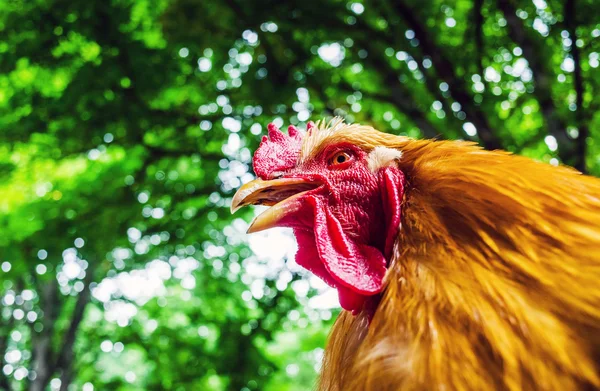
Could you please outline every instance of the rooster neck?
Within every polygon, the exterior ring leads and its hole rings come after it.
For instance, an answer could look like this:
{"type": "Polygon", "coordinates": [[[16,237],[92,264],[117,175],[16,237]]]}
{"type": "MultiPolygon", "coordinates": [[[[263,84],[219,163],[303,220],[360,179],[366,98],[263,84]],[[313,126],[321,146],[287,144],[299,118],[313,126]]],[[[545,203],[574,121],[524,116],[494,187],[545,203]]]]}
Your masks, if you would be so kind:
{"type": "Polygon", "coordinates": [[[511,389],[538,389],[542,390],[600,388],[597,364],[600,350],[600,200],[593,195],[600,194],[600,181],[581,176],[568,169],[556,168],[502,153],[483,152],[471,147],[453,143],[430,144],[420,143],[418,156],[405,149],[402,169],[409,177],[409,187],[403,207],[403,224],[380,303],[370,326],[365,318],[342,314],[336,323],[327,346],[320,386],[323,390],[511,389]]]}
{"type": "Polygon", "coordinates": [[[551,309],[541,305],[543,298],[526,296],[510,283],[490,283],[490,290],[503,289],[502,294],[485,293],[485,285],[454,284],[414,259],[405,258],[403,266],[394,269],[375,315],[370,322],[365,313],[355,317],[346,312],[342,313],[334,326],[328,342],[320,383],[321,390],[461,390],[495,389],[500,390],[558,390],[595,388],[600,385],[595,361],[600,351],[599,324],[597,318],[595,327],[574,320],[560,319],[551,309]]]}

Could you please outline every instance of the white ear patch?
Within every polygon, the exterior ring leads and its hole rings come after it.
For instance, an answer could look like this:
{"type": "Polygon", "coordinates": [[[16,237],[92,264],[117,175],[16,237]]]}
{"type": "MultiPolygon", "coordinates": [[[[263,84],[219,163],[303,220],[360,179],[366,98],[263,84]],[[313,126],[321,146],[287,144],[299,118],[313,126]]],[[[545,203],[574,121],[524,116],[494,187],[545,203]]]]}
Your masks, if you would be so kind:
{"type": "Polygon", "coordinates": [[[402,152],[396,149],[384,147],[378,147],[374,148],[369,154],[367,160],[369,169],[374,172],[383,167],[388,166],[398,160],[402,157],[402,152]]]}

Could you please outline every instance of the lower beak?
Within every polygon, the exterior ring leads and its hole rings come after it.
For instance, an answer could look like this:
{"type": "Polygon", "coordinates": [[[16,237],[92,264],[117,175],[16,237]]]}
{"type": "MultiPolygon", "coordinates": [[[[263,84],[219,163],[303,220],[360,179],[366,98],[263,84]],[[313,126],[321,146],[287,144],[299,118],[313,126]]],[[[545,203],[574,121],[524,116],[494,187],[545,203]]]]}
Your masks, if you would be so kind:
{"type": "Polygon", "coordinates": [[[312,190],[320,186],[320,183],[299,178],[283,178],[265,181],[257,179],[246,184],[239,188],[232,199],[231,212],[234,213],[239,209],[248,205],[266,205],[273,206],[255,218],[248,229],[248,233],[258,232],[270,228],[278,226],[284,218],[299,210],[302,204],[300,199],[305,192],[312,190]]]}

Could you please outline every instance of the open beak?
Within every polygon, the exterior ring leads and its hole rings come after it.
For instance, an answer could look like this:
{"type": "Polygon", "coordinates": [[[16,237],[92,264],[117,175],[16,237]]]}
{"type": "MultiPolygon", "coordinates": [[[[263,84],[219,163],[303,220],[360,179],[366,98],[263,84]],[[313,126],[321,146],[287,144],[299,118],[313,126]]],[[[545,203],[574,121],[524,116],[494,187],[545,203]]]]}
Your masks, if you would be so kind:
{"type": "Polygon", "coordinates": [[[302,205],[300,199],[305,192],[319,187],[320,183],[300,178],[281,178],[267,181],[259,179],[247,183],[240,187],[233,197],[231,207],[231,212],[234,213],[239,209],[248,205],[266,205],[273,206],[255,218],[248,229],[248,233],[258,232],[270,228],[277,226],[286,217],[295,212],[299,211],[302,205]]]}

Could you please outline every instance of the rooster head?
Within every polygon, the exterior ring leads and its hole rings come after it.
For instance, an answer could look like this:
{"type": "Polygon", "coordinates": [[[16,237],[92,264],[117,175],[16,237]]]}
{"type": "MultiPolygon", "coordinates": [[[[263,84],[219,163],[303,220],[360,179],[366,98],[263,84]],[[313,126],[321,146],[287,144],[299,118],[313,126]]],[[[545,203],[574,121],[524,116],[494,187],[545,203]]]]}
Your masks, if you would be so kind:
{"type": "Polygon", "coordinates": [[[387,269],[400,226],[401,209],[405,182],[404,175],[397,165],[402,153],[397,149],[373,145],[373,134],[381,134],[368,127],[345,124],[337,118],[328,123],[308,124],[306,132],[301,132],[293,126],[289,126],[287,136],[273,124],[268,125],[269,137],[264,136],[253,158],[253,166],[258,179],[243,185],[233,197],[231,208],[233,212],[246,205],[267,205],[272,206],[256,218],[248,229],[249,234],[274,227],[292,227],[300,249],[296,255],[296,262],[322,279],[329,285],[337,289],[341,306],[355,314],[367,309],[382,290],[387,269]]]}

